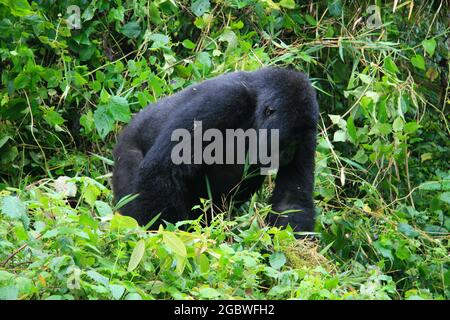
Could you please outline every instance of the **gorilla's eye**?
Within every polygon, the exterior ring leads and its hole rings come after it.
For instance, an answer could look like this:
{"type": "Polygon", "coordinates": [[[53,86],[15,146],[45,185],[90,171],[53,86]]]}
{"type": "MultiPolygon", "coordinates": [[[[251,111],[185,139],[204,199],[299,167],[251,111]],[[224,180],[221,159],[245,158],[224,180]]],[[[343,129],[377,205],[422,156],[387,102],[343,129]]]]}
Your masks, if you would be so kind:
{"type": "Polygon", "coordinates": [[[272,115],[276,110],[273,108],[269,106],[267,106],[265,110],[265,115],[268,116],[272,115]]]}

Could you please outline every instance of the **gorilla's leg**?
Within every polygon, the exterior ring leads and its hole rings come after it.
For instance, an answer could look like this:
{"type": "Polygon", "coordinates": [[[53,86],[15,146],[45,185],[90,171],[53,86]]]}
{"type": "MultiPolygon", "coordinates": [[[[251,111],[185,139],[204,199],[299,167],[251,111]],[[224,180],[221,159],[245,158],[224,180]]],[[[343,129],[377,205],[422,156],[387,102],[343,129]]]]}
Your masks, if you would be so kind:
{"type": "Polygon", "coordinates": [[[313,200],[314,170],[314,158],[316,139],[316,129],[306,129],[302,136],[302,141],[300,141],[292,161],[287,165],[279,169],[275,183],[275,188],[271,200],[273,210],[280,213],[287,210],[300,210],[283,215],[271,214],[268,221],[273,225],[278,226],[286,226],[290,224],[294,231],[314,231],[315,216],[313,200]]]}
{"type": "Polygon", "coordinates": [[[156,221],[156,226],[164,220],[172,223],[179,221],[189,219],[190,207],[190,201],[189,192],[186,180],[196,175],[199,166],[192,164],[182,164],[176,165],[172,162],[171,153],[173,147],[175,143],[170,140],[171,126],[164,129],[139,165],[135,170],[137,171],[136,191],[139,195],[131,204],[131,210],[128,214],[134,217],[141,225],[145,225],[155,216],[161,212],[160,218],[156,221]]]}

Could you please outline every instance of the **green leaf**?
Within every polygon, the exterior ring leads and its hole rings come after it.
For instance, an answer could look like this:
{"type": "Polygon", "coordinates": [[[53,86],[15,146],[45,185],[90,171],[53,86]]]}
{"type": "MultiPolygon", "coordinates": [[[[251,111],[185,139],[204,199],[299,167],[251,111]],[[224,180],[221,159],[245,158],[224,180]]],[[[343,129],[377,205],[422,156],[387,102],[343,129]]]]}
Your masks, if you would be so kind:
{"type": "Polygon", "coordinates": [[[421,190],[433,190],[433,191],[437,190],[441,190],[442,187],[440,182],[438,181],[428,181],[423,183],[419,186],[420,191],[421,190]]]}
{"type": "Polygon", "coordinates": [[[57,229],[52,229],[47,231],[43,234],[42,238],[44,239],[56,237],[59,233],[59,230],[57,229]]]}
{"type": "Polygon", "coordinates": [[[196,45],[191,40],[187,39],[185,39],[182,43],[183,46],[188,49],[194,49],[196,45]]]}
{"type": "Polygon", "coordinates": [[[137,221],[133,218],[129,216],[123,216],[119,214],[115,214],[111,220],[110,226],[111,230],[121,230],[138,228],[138,224],[137,221]]]}
{"type": "Polygon", "coordinates": [[[198,261],[199,268],[201,273],[205,273],[209,272],[210,266],[208,257],[203,253],[202,253],[199,258],[199,263],[198,261]]]}
{"type": "Polygon", "coordinates": [[[5,283],[15,278],[15,274],[2,270],[0,270],[0,283],[5,283]]]}
{"type": "Polygon", "coordinates": [[[188,258],[177,255],[175,256],[176,266],[176,270],[175,270],[178,275],[181,275],[183,272],[186,266],[187,259],[188,258]]]}
{"type": "Polygon", "coordinates": [[[73,76],[72,80],[75,86],[80,87],[87,83],[87,81],[82,75],[77,72],[75,72],[71,75],[73,76]]]}
{"type": "Polygon", "coordinates": [[[384,247],[380,242],[381,241],[375,241],[373,244],[374,248],[377,249],[377,250],[382,256],[391,260],[394,260],[394,258],[392,255],[392,250],[389,248],[384,247]]]}
{"type": "Polygon", "coordinates": [[[445,192],[441,194],[439,198],[440,200],[445,202],[449,204],[450,204],[450,192],[445,192]]]}
{"type": "Polygon", "coordinates": [[[109,11],[108,15],[109,21],[115,20],[120,22],[124,20],[124,16],[125,10],[123,6],[119,6],[118,8],[113,8],[109,11]]]}
{"type": "Polygon", "coordinates": [[[12,137],[8,135],[4,136],[0,139],[0,148],[4,146],[8,140],[12,139],[12,137]]]}
{"type": "Polygon", "coordinates": [[[401,260],[408,260],[410,257],[410,253],[407,247],[403,245],[398,247],[395,253],[397,257],[401,260]]]}
{"type": "Polygon", "coordinates": [[[444,276],[444,285],[448,287],[450,287],[450,269],[448,270],[447,270],[444,276]]]}
{"type": "Polygon", "coordinates": [[[84,127],[85,133],[85,134],[89,134],[94,128],[95,123],[94,120],[93,114],[91,110],[89,110],[87,114],[83,114],[80,118],[80,124],[84,127]]]}
{"type": "Polygon", "coordinates": [[[353,141],[357,142],[357,132],[356,128],[354,124],[354,121],[352,116],[350,116],[347,120],[347,130],[348,134],[353,141]]]}
{"type": "Polygon", "coordinates": [[[379,123],[378,129],[380,134],[385,135],[390,134],[392,132],[392,128],[391,124],[387,123],[379,123]]]}
{"type": "Polygon", "coordinates": [[[383,68],[386,70],[394,74],[399,72],[399,70],[395,63],[394,62],[390,57],[387,57],[384,59],[383,68]]]}
{"type": "Polygon", "coordinates": [[[167,35],[158,33],[153,33],[147,38],[151,41],[153,41],[152,48],[161,48],[165,46],[170,42],[170,38],[167,35]]]}
{"type": "Polygon", "coordinates": [[[169,232],[164,232],[163,235],[163,241],[166,246],[174,253],[180,256],[181,257],[186,257],[187,255],[186,248],[183,242],[179,239],[175,233],[169,232]]]}
{"type": "Polygon", "coordinates": [[[433,158],[433,154],[429,152],[421,154],[420,159],[421,157],[421,162],[426,162],[424,161],[432,160],[433,158]]]}
{"type": "Polygon", "coordinates": [[[79,55],[81,61],[87,61],[91,58],[94,53],[96,49],[96,47],[91,45],[85,45],[80,48],[79,55]]]}
{"type": "Polygon", "coordinates": [[[399,231],[407,236],[407,237],[412,238],[419,236],[419,232],[418,232],[410,225],[406,223],[399,223],[397,228],[398,230],[399,231]]]}
{"type": "Polygon", "coordinates": [[[403,130],[404,122],[402,118],[400,117],[398,117],[394,120],[393,125],[393,129],[395,132],[399,132],[403,130]]]}
{"type": "Polygon", "coordinates": [[[388,123],[376,123],[371,129],[369,133],[369,135],[374,135],[372,134],[379,135],[387,135],[391,133],[392,131],[392,125],[388,123]]]}
{"type": "Polygon", "coordinates": [[[210,1],[208,0],[193,0],[191,5],[191,9],[194,14],[198,17],[202,16],[202,15],[210,10],[210,1]]]}
{"type": "Polygon", "coordinates": [[[131,38],[136,38],[140,35],[141,31],[141,27],[140,26],[135,20],[124,25],[122,29],[121,28],[121,33],[125,35],[126,37],[131,38]]]}
{"type": "Polygon", "coordinates": [[[27,0],[2,0],[4,1],[0,1],[0,3],[2,3],[6,5],[11,11],[12,15],[20,17],[26,16],[30,15],[34,13],[32,9],[27,0]]]}
{"type": "Polygon", "coordinates": [[[317,26],[317,22],[314,17],[308,14],[306,14],[305,17],[305,19],[308,23],[309,24],[312,26],[317,26]]]}
{"type": "Polygon", "coordinates": [[[341,118],[341,116],[339,115],[334,115],[330,114],[328,115],[331,120],[333,124],[338,124],[340,122],[341,118]]]}
{"type": "Polygon", "coordinates": [[[143,240],[139,240],[136,244],[131,255],[127,270],[129,272],[133,271],[138,266],[144,255],[145,251],[145,241],[143,240]]]}
{"type": "Polygon", "coordinates": [[[158,214],[151,219],[145,226],[145,228],[146,230],[152,226],[159,218],[161,214],[160,212],[159,214],[158,214]]]}
{"type": "Polygon", "coordinates": [[[142,300],[142,299],[141,295],[135,292],[130,292],[132,293],[127,294],[125,298],[125,300],[142,300]]]}
{"type": "Polygon", "coordinates": [[[437,45],[436,41],[434,38],[430,38],[432,39],[424,40],[422,42],[422,46],[423,46],[425,51],[431,56],[433,56],[437,45]]]}
{"type": "Polygon", "coordinates": [[[93,81],[89,84],[90,86],[94,92],[99,92],[102,88],[101,83],[98,81],[93,81]]]}
{"type": "Polygon", "coordinates": [[[2,286],[4,287],[0,287],[0,300],[14,300],[18,299],[18,297],[19,291],[17,287],[13,286],[2,286]]]}
{"type": "Polygon", "coordinates": [[[150,4],[148,9],[149,11],[150,20],[156,25],[160,24],[162,23],[162,19],[161,19],[159,10],[157,5],[152,1],[150,4]]]}
{"type": "Polygon", "coordinates": [[[450,179],[445,179],[447,180],[443,180],[442,183],[442,190],[446,191],[450,191],[450,179]]]}
{"type": "Polygon", "coordinates": [[[91,5],[86,8],[81,17],[83,21],[91,21],[94,16],[95,12],[97,9],[98,8],[93,5],[91,5]]]}
{"type": "Polygon", "coordinates": [[[325,287],[329,290],[331,290],[337,287],[339,283],[339,278],[337,277],[333,278],[332,278],[325,281],[325,287]]]}
{"type": "Polygon", "coordinates": [[[108,133],[112,131],[114,124],[114,117],[108,111],[108,106],[104,105],[100,105],[94,113],[94,120],[95,126],[99,135],[103,140],[107,135],[108,133]]]}
{"type": "Polygon", "coordinates": [[[0,199],[0,211],[6,216],[12,219],[19,219],[24,216],[26,215],[26,207],[24,203],[17,197],[13,196],[7,196],[5,197],[0,199]]]}
{"type": "Polygon", "coordinates": [[[428,233],[439,233],[448,234],[448,230],[447,229],[437,225],[428,224],[424,227],[424,231],[428,233]]]}
{"type": "Polygon", "coordinates": [[[14,80],[14,87],[17,89],[22,89],[28,86],[31,78],[28,74],[22,73],[20,73],[14,80]]]}
{"type": "Polygon", "coordinates": [[[95,202],[97,198],[101,193],[101,190],[95,185],[90,183],[86,185],[83,188],[82,195],[83,193],[83,198],[92,208],[95,204],[95,202]]]}
{"type": "Polygon", "coordinates": [[[197,56],[196,62],[205,72],[211,68],[212,64],[211,59],[208,53],[206,52],[200,52],[197,56]]]}
{"type": "Polygon", "coordinates": [[[374,80],[375,79],[367,75],[363,74],[360,74],[358,75],[360,79],[361,79],[363,83],[367,84],[371,84],[374,80]]]}
{"type": "Polygon", "coordinates": [[[15,146],[13,146],[9,148],[5,148],[8,150],[2,150],[1,154],[0,155],[0,163],[2,164],[6,164],[13,161],[19,155],[18,148],[15,146]]]}
{"type": "Polygon", "coordinates": [[[239,30],[243,28],[244,27],[244,23],[240,20],[236,21],[238,22],[234,22],[231,24],[231,28],[237,30],[239,30]]]}
{"type": "Polygon", "coordinates": [[[35,287],[34,286],[33,280],[27,277],[24,277],[20,276],[15,279],[15,285],[19,291],[19,294],[23,294],[23,293],[27,294],[32,293],[35,287]]]}
{"type": "Polygon", "coordinates": [[[330,14],[335,17],[341,16],[342,12],[342,1],[340,0],[328,0],[328,9],[330,14]]]}
{"type": "Polygon", "coordinates": [[[219,296],[220,298],[220,293],[216,290],[212,288],[206,287],[208,288],[201,288],[199,291],[199,297],[203,299],[217,299],[219,296]]]}
{"type": "Polygon", "coordinates": [[[225,41],[228,43],[227,50],[229,50],[235,48],[238,44],[238,39],[235,33],[230,29],[226,29],[221,35],[219,38],[219,41],[225,41]]]}
{"type": "Polygon", "coordinates": [[[116,121],[129,122],[131,118],[131,113],[129,108],[129,104],[126,98],[118,96],[112,96],[108,104],[108,109],[116,121]]]}
{"type": "Polygon", "coordinates": [[[280,6],[288,9],[295,9],[295,7],[296,5],[294,0],[281,0],[279,3],[280,6]]]}
{"type": "Polygon", "coordinates": [[[58,125],[62,125],[64,122],[65,121],[59,113],[51,109],[48,110],[47,109],[44,115],[45,116],[43,116],[46,122],[53,126],[58,125]]]}
{"type": "Polygon", "coordinates": [[[102,285],[107,286],[109,285],[109,281],[107,277],[106,277],[94,270],[90,270],[85,273],[91,278],[91,279],[102,285]]]}
{"type": "Polygon", "coordinates": [[[103,103],[108,103],[110,100],[111,95],[104,89],[102,89],[100,93],[100,101],[103,105],[103,103]]]}
{"type": "Polygon", "coordinates": [[[353,158],[356,161],[362,164],[364,164],[368,161],[368,157],[363,149],[359,149],[356,154],[353,158]]]}
{"type": "Polygon", "coordinates": [[[346,140],[346,132],[342,130],[338,130],[334,133],[333,140],[335,142],[345,142],[346,140]]]}
{"type": "Polygon", "coordinates": [[[95,201],[95,208],[96,208],[99,215],[103,217],[104,216],[112,215],[113,213],[113,212],[110,206],[106,203],[102,201],[95,201]]]}
{"type": "Polygon", "coordinates": [[[415,55],[415,56],[411,58],[411,63],[417,68],[421,70],[425,70],[426,68],[425,64],[425,60],[424,60],[423,56],[419,55],[415,55]]]}
{"type": "Polygon", "coordinates": [[[280,269],[286,262],[286,258],[283,252],[275,252],[270,256],[269,261],[269,262],[272,268],[276,269],[280,269]]]}
{"type": "Polygon", "coordinates": [[[121,298],[125,291],[125,287],[121,285],[115,284],[110,284],[109,287],[112,295],[114,299],[118,300],[121,298]]]}
{"type": "Polygon", "coordinates": [[[415,122],[409,122],[404,125],[404,131],[407,133],[412,133],[418,130],[421,126],[419,123],[415,122]]]}

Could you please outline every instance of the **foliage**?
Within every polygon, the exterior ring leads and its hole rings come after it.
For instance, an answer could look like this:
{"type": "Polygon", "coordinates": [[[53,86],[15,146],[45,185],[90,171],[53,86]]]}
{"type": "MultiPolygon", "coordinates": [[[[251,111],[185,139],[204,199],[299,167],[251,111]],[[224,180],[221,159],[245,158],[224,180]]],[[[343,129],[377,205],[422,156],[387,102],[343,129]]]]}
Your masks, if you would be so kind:
{"type": "MultiPolygon", "coordinates": [[[[291,231],[260,226],[260,213],[246,214],[236,221],[223,220],[223,215],[217,215],[209,227],[202,227],[198,221],[189,222],[189,232],[178,230],[183,223],[148,232],[137,226],[135,219],[112,213],[112,209],[104,202],[95,199],[102,194],[108,197],[109,191],[93,179],[85,177],[51,181],[46,181],[26,192],[11,190],[20,193],[20,198],[6,191],[2,196],[1,209],[5,217],[1,221],[0,258],[8,268],[0,271],[0,298],[19,299],[37,298],[44,299],[152,299],[159,298],[191,299],[270,298],[333,299],[378,298],[385,299],[396,290],[393,280],[374,266],[367,267],[357,264],[350,273],[335,271],[336,267],[309,245],[311,253],[298,260],[299,252],[307,253],[307,246],[295,240],[291,231]],[[67,190],[78,190],[80,200],[71,206],[66,200],[67,190]],[[16,251],[19,243],[24,244],[16,251]]],[[[268,208],[261,208],[261,213],[268,212],[268,208]]]]}
{"type": "Polygon", "coordinates": [[[303,4],[288,0],[155,1],[103,0],[90,1],[0,0],[0,191],[0,298],[239,298],[394,298],[449,298],[450,171],[449,106],[449,48],[448,9],[444,2],[393,1],[381,4],[379,22],[363,1],[313,1],[303,4]],[[114,215],[110,194],[111,148],[121,127],[131,119],[131,115],[160,98],[206,78],[234,70],[254,70],[264,65],[290,66],[307,73],[318,91],[321,115],[316,166],[316,194],[321,257],[311,264],[299,259],[309,249],[293,239],[291,232],[266,228],[261,221],[268,210],[267,195],[273,186],[271,182],[242,209],[234,209],[235,219],[221,219],[220,214],[209,228],[196,221],[187,224],[189,233],[173,225],[147,233],[130,218],[114,215]],[[80,7],[81,29],[73,29],[65,20],[74,21],[69,5],[80,7]]]}

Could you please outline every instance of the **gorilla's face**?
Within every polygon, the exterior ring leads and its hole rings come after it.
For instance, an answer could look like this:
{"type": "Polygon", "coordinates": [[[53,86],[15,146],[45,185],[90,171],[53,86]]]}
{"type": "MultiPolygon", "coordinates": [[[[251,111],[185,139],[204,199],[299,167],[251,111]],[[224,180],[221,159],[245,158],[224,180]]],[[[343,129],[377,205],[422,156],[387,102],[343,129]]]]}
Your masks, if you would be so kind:
{"type": "Polygon", "coordinates": [[[296,73],[294,75],[302,75],[288,83],[273,83],[258,95],[256,104],[255,121],[255,127],[259,129],[266,129],[269,131],[272,129],[279,129],[280,146],[282,149],[301,142],[305,132],[314,128],[318,115],[318,110],[317,103],[314,91],[306,78],[304,79],[302,74],[296,73]]]}

